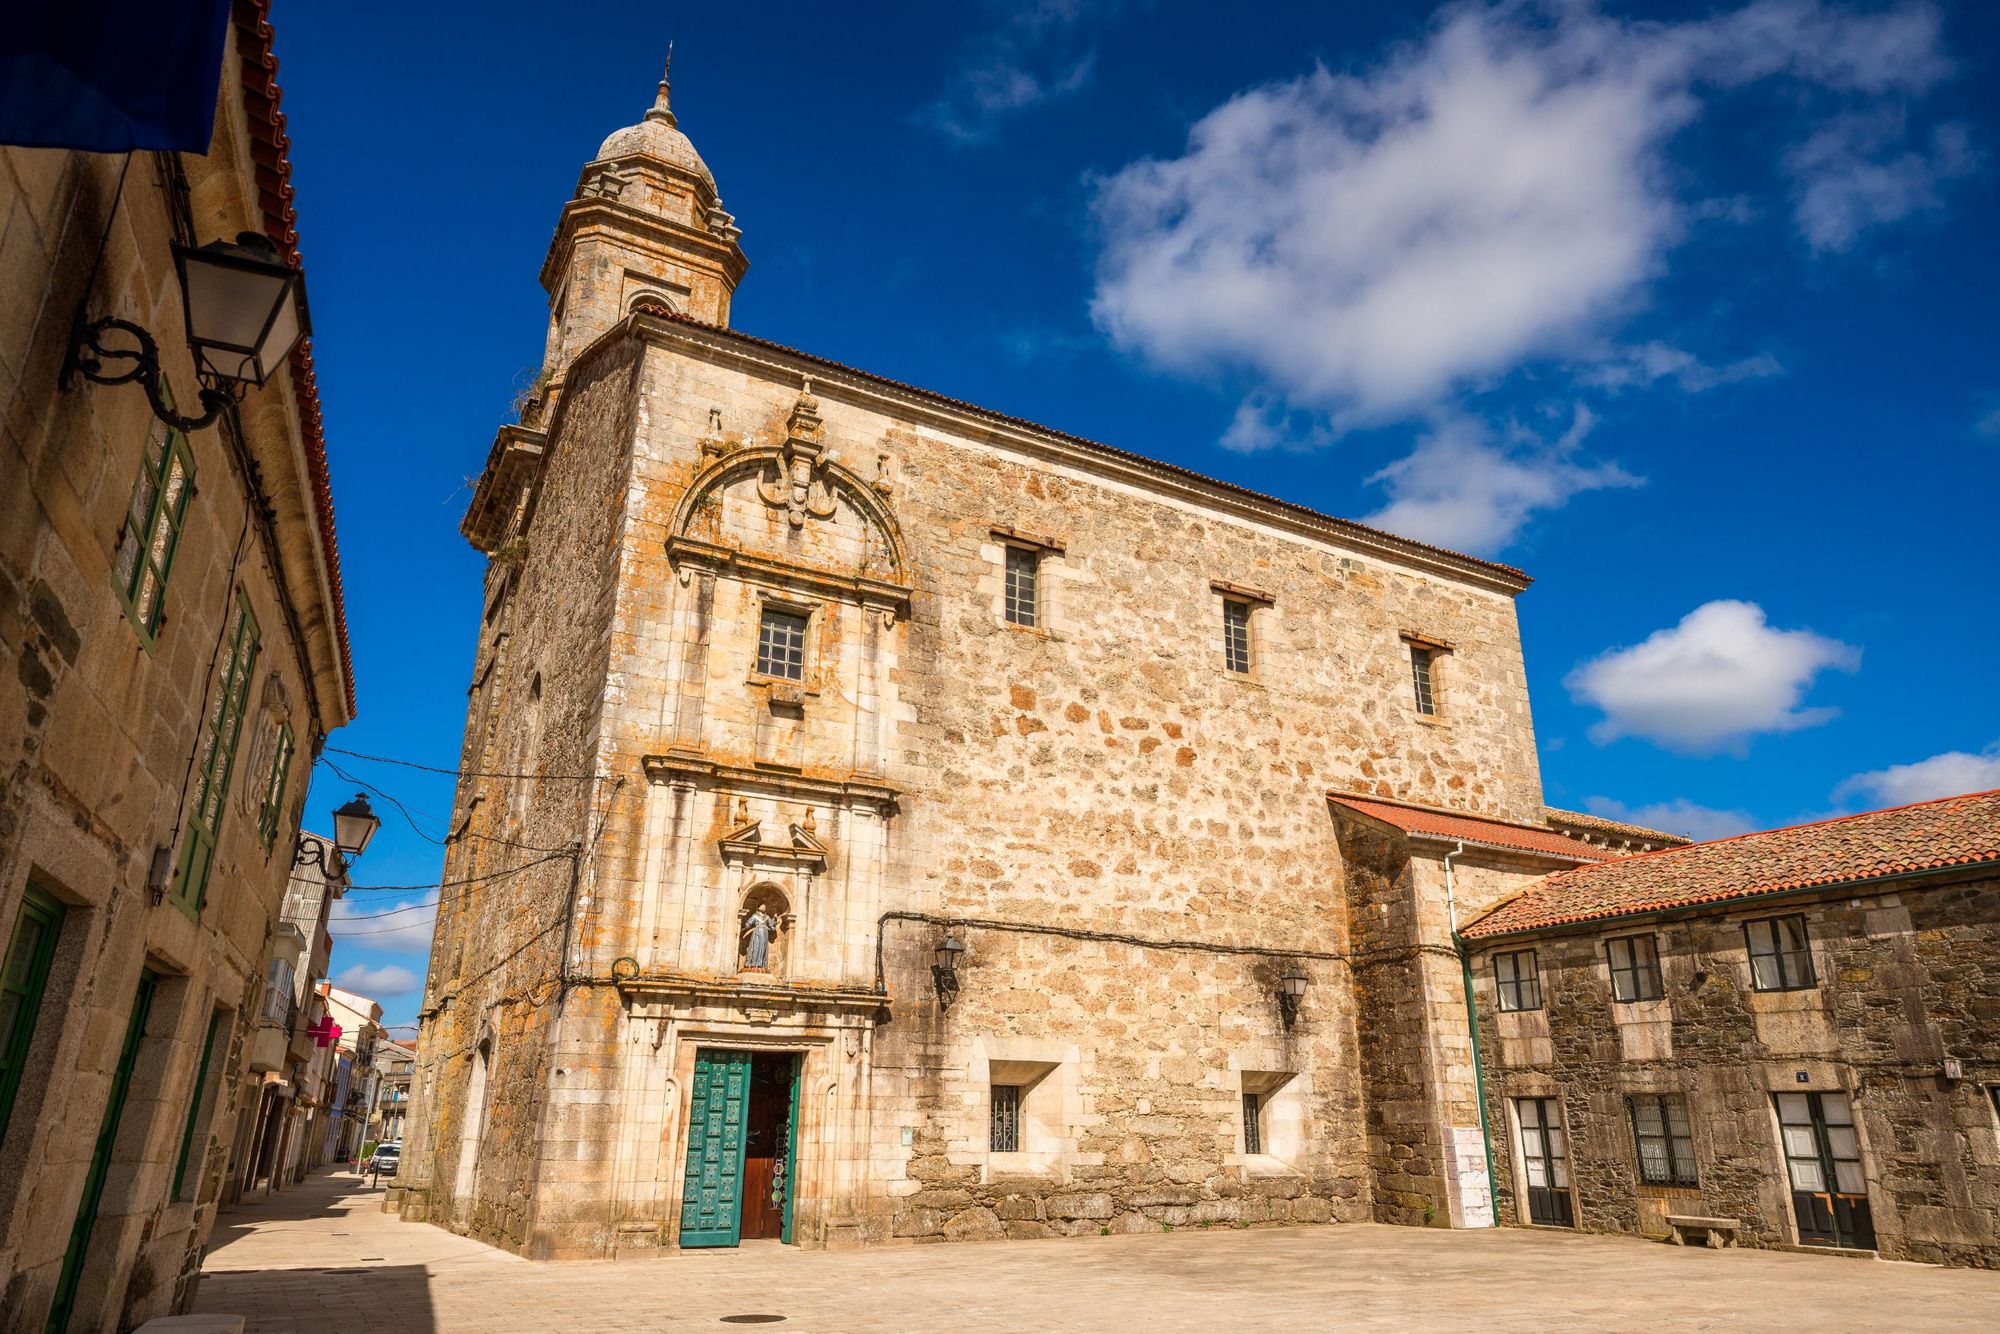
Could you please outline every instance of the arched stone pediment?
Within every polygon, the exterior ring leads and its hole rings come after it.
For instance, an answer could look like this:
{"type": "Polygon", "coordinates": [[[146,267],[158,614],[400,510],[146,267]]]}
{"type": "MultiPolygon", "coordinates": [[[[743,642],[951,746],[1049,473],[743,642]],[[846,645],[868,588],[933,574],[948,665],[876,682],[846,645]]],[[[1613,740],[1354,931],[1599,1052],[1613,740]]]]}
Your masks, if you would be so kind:
{"type": "Polygon", "coordinates": [[[788,419],[787,437],[781,444],[748,446],[724,452],[698,473],[675,511],[668,541],[669,556],[676,568],[734,566],[774,578],[816,586],[857,602],[906,606],[911,585],[905,543],[879,483],[870,483],[825,454],[815,400],[803,394],[788,419]]]}

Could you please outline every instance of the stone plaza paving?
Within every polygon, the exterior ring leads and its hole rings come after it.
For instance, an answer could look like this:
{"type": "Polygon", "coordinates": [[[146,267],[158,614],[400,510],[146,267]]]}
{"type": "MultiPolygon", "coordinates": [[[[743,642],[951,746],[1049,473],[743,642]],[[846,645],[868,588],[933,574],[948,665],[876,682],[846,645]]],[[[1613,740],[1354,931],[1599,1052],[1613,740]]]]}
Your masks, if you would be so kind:
{"type": "Polygon", "coordinates": [[[1520,1229],[1452,1233],[1371,1224],[878,1248],[859,1252],[804,1252],[772,1243],[619,1262],[534,1263],[424,1224],[407,1224],[380,1211],[381,1192],[341,1170],[221,1214],[195,1309],[249,1316],[248,1334],[342,1334],[346,1331],[489,1334],[573,1330],[598,1334],[744,1327],[728,1317],[783,1316],[758,1326],[830,1334],[852,1331],[1179,1331],[1467,1328],[1473,1330],[1988,1330],[2000,1327],[2000,1274],[1798,1253],[1676,1248],[1632,1239],[1520,1229]]]}

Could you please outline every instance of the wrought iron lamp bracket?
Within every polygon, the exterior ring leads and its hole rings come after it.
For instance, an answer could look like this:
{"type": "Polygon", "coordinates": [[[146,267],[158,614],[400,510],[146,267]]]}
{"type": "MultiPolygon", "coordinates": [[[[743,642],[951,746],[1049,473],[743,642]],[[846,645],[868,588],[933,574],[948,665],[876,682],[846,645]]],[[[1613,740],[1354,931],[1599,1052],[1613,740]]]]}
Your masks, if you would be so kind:
{"type": "Polygon", "coordinates": [[[58,386],[66,390],[74,374],[98,384],[114,385],[137,381],[144,389],[154,415],[165,424],[186,434],[211,425],[236,399],[232,391],[204,383],[197,394],[203,411],[193,416],[178,414],[166,402],[156,340],[142,326],[114,317],[106,317],[91,323],[77,321],[58,386]],[[129,335],[137,344],[137,349],[104,345],[104,335],[113,331],[129,335]],[[106,369],[106,362],[130,362],[124,370],[112,371],[106,369]]]}
{"type": "Polygon", "coordinates": [[[948,1010],[957,997],[960,989],[960,982],[955,968],[941,964],[932,964],[932,971],[934,986],[941,1010],[948,1010]]]}

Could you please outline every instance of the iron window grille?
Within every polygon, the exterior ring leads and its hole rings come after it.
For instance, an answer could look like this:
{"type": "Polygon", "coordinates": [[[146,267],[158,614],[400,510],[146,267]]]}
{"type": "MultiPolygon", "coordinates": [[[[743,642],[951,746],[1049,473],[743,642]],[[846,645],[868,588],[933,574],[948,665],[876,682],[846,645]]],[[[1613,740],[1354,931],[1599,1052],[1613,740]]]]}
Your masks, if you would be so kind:
{"type": "Polygon", "coordinates": [[[1419,715],[1434,717],[1437,713],[1433,674],[1433,666],[1436,650],[1419,645],[1412,645],[1410,651],[1415,703],[1419,715]]]}
{"type": "Polygon", "coordinates": [[[1807,989],[1817,985],[1805,917],[1794,915],[1748,922],[1744,926],[1750,960],[1753,988],[1760,991],[1807,989]]]}
{"type": "Polygon", "coordinates": [[[1697,1185],[1697,1172],[1689,1116],[1684,1095],[1633,1095],[1630,1102],[1641,1180],[1648,1184],[1692,1187],[1697,1185]]]}
{"type": "Polygon", "coordinates": [[[1248,603],[1226,598],[1223,603],[1224,621],[1224,648],[1226,669],[1232,672],[1247,675],[1252,671],[1252,655],[1250,629],[1251,609],[1248,603]]]}
{"type": "Polygon", "coordinates": [[[1242,1097],[1242,1107],[1245,1154],[1255,1155],[1263,1153],[1261,1126],[1261,1095],[1253,1092],[1243,1092],[1242,1097]]]}
{"type": "Polygon", "coordinates": [[[762,675],[796,681],[803,681],[808,620],[807,615],[766,606],[761,613],[757,651],[756,670],[762,675]]]}
{"type": "Polygon", "coordinates": [[[1038,626],[1039,553],[1025,547],[1009,546],[1005,550],[1005,619],[1010,623],[1030,628],[1038,626]]]}
{"type": "Polygon", "coordinates": [[[1021,1088],[1017,1085],[992,1085],[991,1090],[991,1103],[989,1147],[992,1152],[1015,1152],[1019,1151],[1020,1105],[1021,1088]]]}
{"type": "Polygon", "coordinates": [[[1498,988],[1499,1008],[1503,1011],[1528,1011],[1540,1009],[1542,1004],[1535,950],[1525,950],[1496,954],[1494,958],[1494,969],[1498,988]]]}
{"type": "Polygon", "coordinates": [[[1606,943],[1611,976],[1613,999],[1618,1002],[1646,1001],[1658,999],[1665,993],[1654,938],[1649,934],[1613,939],[1606,943]]]}

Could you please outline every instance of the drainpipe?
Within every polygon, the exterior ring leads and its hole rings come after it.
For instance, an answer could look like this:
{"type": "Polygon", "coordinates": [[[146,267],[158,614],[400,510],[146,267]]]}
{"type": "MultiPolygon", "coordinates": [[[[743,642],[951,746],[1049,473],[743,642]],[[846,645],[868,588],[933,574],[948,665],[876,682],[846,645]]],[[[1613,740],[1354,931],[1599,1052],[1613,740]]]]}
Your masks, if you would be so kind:
{"type": "Polygon", "coordinates": [[[1490,1226],[1497,1226],[1497,1187],[1480,1052],[1478,1025],[1469,952],[1456,927],[1455,890],[1452,860],[1464,852],[1465,843],[1460,839],[1455,848],[1443,858],[1451,939],[1460,957],[1476,1098],[1488,1181],[1490,1226]]]}

